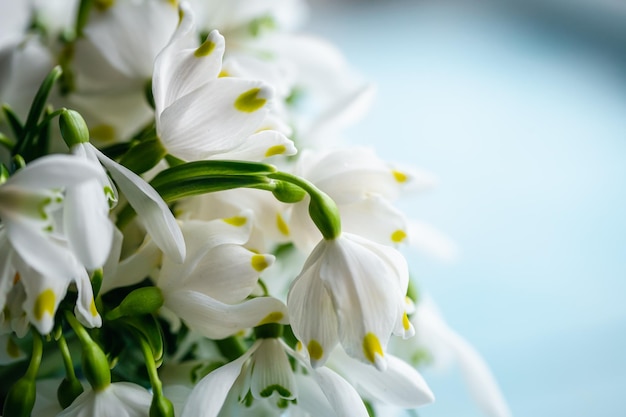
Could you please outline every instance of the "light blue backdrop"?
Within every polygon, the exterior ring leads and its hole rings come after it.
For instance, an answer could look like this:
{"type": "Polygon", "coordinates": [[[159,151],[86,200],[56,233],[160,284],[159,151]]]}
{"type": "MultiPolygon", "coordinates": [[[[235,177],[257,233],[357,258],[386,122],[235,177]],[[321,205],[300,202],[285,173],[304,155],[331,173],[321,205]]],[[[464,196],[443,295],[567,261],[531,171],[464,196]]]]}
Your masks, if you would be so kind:
{"type": "MultiPolygon", "coordinates": [[[[474,344],[490,363],[515,416],[549,417],[626,416],[626,301],[626,69],[618,44],[610,46],[588,38],[582,28],[563,27],[537,16],[520,17],[505,7],[495,11],[475,5],[441,7],[442,2],[355,2],[348,6],[331,5],[313,9],[311,31],[335,41],[354,65],[379,85],[378,98],[368,118],[347,132],[356,142],[372,144],[387,159],[411,163],[436,173],[441,183],[434,191],[410,199],[403,207],[414,217],[430,222],[457,242],[460,256],[451,264],[416,255],[410,262],[424,288],[434,297],[450,324],[474,344]]],[[[439,401],[418,411],[421,417],[472,417],[481,415],[472,404],[456,370],[446,374],[425,373],[439,401]]]]}

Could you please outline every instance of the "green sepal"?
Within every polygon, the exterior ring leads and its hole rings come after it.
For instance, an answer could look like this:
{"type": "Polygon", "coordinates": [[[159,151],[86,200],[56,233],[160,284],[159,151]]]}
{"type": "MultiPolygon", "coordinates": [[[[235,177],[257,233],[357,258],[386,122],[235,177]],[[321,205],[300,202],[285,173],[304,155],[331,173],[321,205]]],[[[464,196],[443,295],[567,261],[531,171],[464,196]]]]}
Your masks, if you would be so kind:
{"type": "Polygon", "coordinates": [[[4,401],[3,413],[1,414],[5,417],[30,417],[33,409],[36,397],[36,386],[34,378],[24,377],[14,383],[7,395],[4,401]]]}
{"type": "Polygon", "coordinates": [[[158,139],[154,138],[148,140],[142,141],[132,145],[120,160],[120,163],[137,174],[142,174],[155,166],[164,158],[167,153],[167,151],[158,139]]]}
{"type": "Polygon", "coordinates": [[[153,313],[163,305],[164,299],[160,288],[152,286],[135,289],[126,296],[117,307],[105,315],[108,320],[114,320],[123,317],[144,315],[153,313]]]}
{"type": "Polygon", "coordinates": [[[66,376],[61,382],[57,390],[57,399],[59,403],[63,409],[69,407],[72,403],[84,390],[82,384],[75,378],[70,380],[66,376]]]}
{"type": "Polygon", "coordinates": [[[146,340],[152,352],[155,361],[159,361],[163,358],[164,349],[162,329],[154,316],[147,314],[147,315],[123,317],[118,321],[140,337],[146,340]]]}
{"type": "Polygon", "coordinates": [[[16,138],[21,138],[24,133],[24,128],[23,124],[13,110],[8,104],[3,104],[2,108],[5,115],[13,133],[16,138]]]}
{"type": "Polygon", "coordinates": [[[156,189],[167,184],[177,183],[180,181],[190,179],[209,179],[213,177],[246,176],[261,176],[276,172],[276,168],[272,165],[260,163],[239,161],[217,160],[209,160],[207,161],[195,161],[171,167],[161,172],[151,181],[151,185],[156,189]]]}

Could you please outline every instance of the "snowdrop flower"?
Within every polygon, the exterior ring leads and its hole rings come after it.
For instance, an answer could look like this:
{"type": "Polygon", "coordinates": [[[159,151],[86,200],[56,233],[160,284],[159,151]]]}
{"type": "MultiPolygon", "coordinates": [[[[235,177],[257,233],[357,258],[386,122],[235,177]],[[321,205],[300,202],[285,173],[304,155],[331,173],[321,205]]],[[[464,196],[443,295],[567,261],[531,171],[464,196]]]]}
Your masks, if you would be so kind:
{"type": "Polygon", "coordinates": [[[145,97],[145,89],[152,75],[154,59],[168,42],[177,25],[178,15],[174,2],[162,0],[135,1],[123,0],[115,3],[103,10],[94,10],[83,30],[83,37],[76,42],[73,67],[75,79],[75,90],[67,97],[72,107],[78,109],[85,117],[91,127],[93,138],[104,142],[128,137],[153,120],[154,114],[145,97]]]}
{"type": "Polygon", "coordinates": [[[198,47],[194,47],[196,36],[192,12],[186,3],[181,3],[182,19],[170,42],[156,58],[153,76],[153,93],[155,105],[157,133],[162,143],[169,153],[184,160],[194,160],[205,159],[219,155],[221,159],[229,159],[232,151],[238,158],[257,159],[278,154],[292,154],[296,151],[292,143],[276,130],[262,130],[274,94],[270,87],[260,82],[228,77],[219,77],[225,45],[224,38],[216,31],[212,31],[204,43],[198,47]],[[262,150],[256,147],[257,143],[263,143],[262,150]]]}
{"type": "Polygon", "coordinates": [[[18,171],[0,186],[0,217],[2,224],[0,231],[0,246],[4,246],[4,262],[0,283],[0,302],[6,300],[6,292],[15,284],[23,285],[26,295],[24,306],[27,316],[43,335],[50,332],[54,322],[54,315],[71,282],[76,283],[79,294],[79,301],[76,306],[78,315],[89,326],[100,326],[100,318],[95,309],[88,275],[63,234],[59,233],[53,214],[62,209],[69,212],[68,217],[72,219],[72,206],[63,207],[63,196],[58,190],[73,187],[98,177],[98,172],[91,165],[75,157],[63,155],[50,155],[36,160],[18,171]]]}
{"type": "Polygon", "coordinates": [[[404,301],[408,283],[408,267],[402,255],[394,249],[348,233],[344,233],[334,239],[320,241],[308,258],[300,274],[293,283],[288,294],[287,304],[291,323],[294,333],[307,349],[312,365],[317,368],[325,363],[336,344],[340,342],[349,355],[382,370],[386,369],[385,348],[392,332],[408,337],[412,335],[414,331],[405,313],[404,301]]]}
{"type": "Polygon", "coordinates": [[[315,415],[336,415],[341,417],[354,416],[364,417],[368,415],[362,400],[352,386],[332,370],[323,367],[314,369],[302,361],[302,357],[291,350],[282,340],[270,337],[259,339],[239,358],[213,371],[198,382],[190,394],[183,410],[182,417],[210,417],[224,414],[231,415],[240,414],[241,410],[265,402],[270,404],[268,415],[281,415],[286,407],[297,406],[315,415]],[[307,374],[299,371],[294,372],[289,362],[287,353],[298,361],[297,368],[304,367],[307,374]]]}
{"type": "MultiPolygon", "coordinates": [[[[371,149],[356,147],[313,152],[306,149],[301,155],[295,168],[295,173],[308,180],[331,197],[336,203],[341,214],[343,230],[361,235],[377,242],[394,246],[404,241],[407,237],[407,226],[404,214],[392,205],[391,201],[395,200],[406,188],[414,184],[416,179],[413,171],[395,169],[376,155],[371,149]]],[[[295,231],[293,238],[297,247],[306,252],[310,251],[321,237],[310,218],[308,212],[308,199],[307,198],[294,206],[289,226],[295,231]]]]}
{"type": "Polygon", "coordinates": [[[96,390],[88,389],[75,399],[73,403],[67,408],[58,414],[57,417],[91,417],[95,416],[102,417],[148,417],[152,396],[150,393],[143,388],[135,384],[126,382],[116,382],[109,385],[101,390],[96,390]]]}

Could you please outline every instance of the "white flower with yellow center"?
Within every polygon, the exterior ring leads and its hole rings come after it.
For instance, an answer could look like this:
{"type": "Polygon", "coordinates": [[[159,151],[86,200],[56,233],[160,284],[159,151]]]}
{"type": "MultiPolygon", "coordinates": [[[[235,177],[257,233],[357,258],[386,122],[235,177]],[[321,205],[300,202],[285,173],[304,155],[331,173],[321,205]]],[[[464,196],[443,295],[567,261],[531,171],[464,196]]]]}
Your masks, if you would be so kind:
{"type": "MultiPolygon", "coordinates": [[[[409,186],[414,185],[416,179],[414,173],[408,170],[398,170],[379,158],[371,149],[356,147],[322,151],[303,151],[295,168],[295,173],[311,182],[335,201],[341,214],[343,230],[363,236],[380,243],[394,246],[404,242],[409,234],[405,215],[391,204],[409,186]]],[[[308,215],[308,197],[301,202],[294,205],[290,226],[294,232],[293,239],[296,246],[305,252],[309,252],[319,240],[321,236],[308,215]]]]}
{"type": "Polygon", "coordinates": [[[156,58],[153,75],[153,93],[155,105],[157,133],[163,145],[170,154],[185,160],[207,159],[218,155],[222,159],[229,159],[234,155],[239,159],[255,160],[278,154],[292,154],[296,151],[291,141],[275,130],[264,130],[274,92],[272,88],[262,82],[229,77],[219,77],[225,45],[224,37],[215,30],[210,33],[204,43],[198,46],[192,11],[185,2],[180,7],[182,19],[170,42],[156,58]]]}
{"type": "Polygon", "coordinates": [[[348,233],[344,233],[335,239],[323,240],[317,245],[307,260],[301,272],[290,288],[287,303],[291,323],[294,333],[307,349],[312,366],[317,367],[324,364],[335,346],[340,343],[349,355],[364,362],[374,365],[381,370],[386,368],[385,349],[392,332],[409,337],[414,331],[406,316],[404,300],[408,284],[408,267],[402,255],[394,249],[348,233]]]}
{"type": "Polygon", "coordinates": [[[93,304],[92,292],[88,274],[65,234],[56,217],[63,210],[65,219],[84,217],[75,206],[64,204],[62,190],[74,187],[97,178],[100,173],[88,163],[72,156],[52,155],[37,159],[15,173],[0,186],[0,217],[2,224],[0,231],[0,244],[3,248],[3,262],[0,280],[0,309],[4,307],[7,292],[16,285],[22,285],[25,292],[24,310],[31,323],[44,335],[52,330],[56,310],[72,282],[76,284],[79,296],[76,307],[77,316],[90,327],[101,325],[101,320],[93,304]]]}

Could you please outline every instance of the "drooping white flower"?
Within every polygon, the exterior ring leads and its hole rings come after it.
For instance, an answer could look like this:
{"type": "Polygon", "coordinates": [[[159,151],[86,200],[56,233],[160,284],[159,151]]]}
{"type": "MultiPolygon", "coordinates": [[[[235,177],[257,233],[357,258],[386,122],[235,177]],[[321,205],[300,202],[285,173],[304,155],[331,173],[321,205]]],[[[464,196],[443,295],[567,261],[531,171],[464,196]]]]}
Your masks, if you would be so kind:
{"type": "Polygon", "coordinates": [[[75,88],[68,97],[71,106],[81,112],[89,124],[94,140],[107,141],[127,138],[143,127],[153,119],[154,114],[145,97],[146,86],[152,75],[154,59],[168,42],[177,25],[178,17],[177,8],[173,2],[164,0],[143,0],[137,1],[121,0],[101,10],[97,9],[93,10],[80,38],[76,41],[73,65],[75,88]]]}
{"type": "Polygon", "coordinates": [[[97,391],[89,389],[78,396],[70,406],[58,414],[56,417],[148,417],[152,396],[147,390],[135,384],[126,382],[117,382],[109,385],[104,389],[97,391]]]}
{"type": "Polygon", "coordinates": [[[180,5],[182,19],[170,42],[156,58],[153,76],[153,93],[155,105],[157,133],[162,143],[169,153],[185,160],[205,159],[219,155],[223,159],[228,159],[231,151],[239,158],[250,159],[278,154],[291,154],[296,151],[292,143],[277,131],[267,130],[260,131],[268,115],[273,92],[271,87],[261,82],[228,77],[219,77],[225,45],[224,38],[214,29],[202,45],[197,47],[193,13],[186,3],[180,5]],[[264,149],[256,149],[257,137],[263,139],[264,149]],[[250,155],[246,155],[246,150],[250,150],[250,155]]]}
{"type": "Polygon", "coordinates": [[[366,363],[373,364],[379,369],[386,369],[385,350],[390,335],[395,332],[409,337],[414,330],[406,317],[404,300],[408,284],[408,267],[402,255],[394,249],[348,233],[344,233],[335,240],[321,240],[307,260],[300,274],[292,284],[287,302],[291,324],[295,335],[307,349],[312,365],[316,367],[324,364],[339,341],[349,355],[366,363]]]}
{"type": "MultiPolygon", "coordinates": [[[[306,151],[301,154],[295,169],[295,173],[310,181],[327,194],[336,202],[342,217],[342,226],[345,231],[361,235],[383,244],[396,245],[406,240],[408,230],[404,214],[391,204],[404,190],[414,182],[415,175],[410,170],[398,170],[378,157],[371,149],[354,147],[322,151],[306,151]]],[[[290,225],[294,232],[293,241],[301,250],[308,252],[322,237],[308,215],[308,197],[302,201],[294,205],[290,225]]]]}
{"type": "Polygon", "coordinates": [[[25,297],[23,307],[26,315],[42,334],[50,333],[54,322],[54,315],[71,282],[76,284],[79,296],[76,307],[78,318],[91,327],[100,325],[100,318],[94,307],[89,276],[56,221],[55,214],[62,210],[68,211],[71,219],[75,207],[63,205],[63,195],[60,190],[68,189],[97,178],[99,172],[88,163],[75,157],[64,155],[51,155],[37,159],[18,171],[0,186],[0,217],[2,224],[0,231],[0,246],[4,247],[4,254],[0,290],[0,301],[4,304],[7,292],[17,285],[23,286],[25,297]]]}
{"type": "Polygon", "coordinates": [[[313,416],[364,417],[368,415],[362,400],[352,386],[332,370],[322,367],[315,369],[311,368],[301,355],[294,353],[281,339],[263,338],[257,340],[242,356],[208,374],[198,382],[189,395],[182,413],[182,417],[211,417],[219,415],[240,415],[242,409],[264,403],[269,405],[266,411],[270,415],[283,415],[286,407],[293,414],[293,407],[307,411],[313,416]],[[294,371],[288,359],[288,355],[296,359],[296,370],[294,371]]]}

